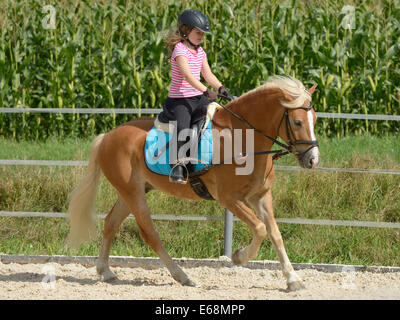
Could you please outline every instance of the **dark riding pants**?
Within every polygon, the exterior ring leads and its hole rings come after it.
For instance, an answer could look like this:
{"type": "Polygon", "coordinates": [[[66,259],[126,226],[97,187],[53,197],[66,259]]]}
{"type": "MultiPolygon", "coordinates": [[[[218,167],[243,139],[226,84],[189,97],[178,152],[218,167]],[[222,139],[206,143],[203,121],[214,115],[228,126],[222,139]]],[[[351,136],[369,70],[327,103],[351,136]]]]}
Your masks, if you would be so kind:
{"type": "MultiPolygon", "coordinates": [[[[177,121],[177,130],[176,132],[177,136],[172,138],[174,142],[177,141],[177,158],[180,148],[187,142],[178,140],[179,134],[182,130],[186,129],[190,129],[191,124],[202,118],[207,112],[207,107],[210,102],[203,94],[199,96],[192,97],[186,98],[172,98],[168,97],[164,103],[163,110],[158,117],[159,121],[166,123],[170,121],[177,121]]],[[[171,164],[176,162],[175,160],[171,160],[171,164]]]]}
{"type": "Polygon", "coordinates": [[[183,129],[189,129],[191,123],[200,118],[207,113],[207,107],[210,102],[204,95],[200,95],[195,97],[183,98],[172,98],[168,97],[164,103],[163,110],[158,117],[161,122],[177,121],[177,131],[178,135],[183,129]]]}

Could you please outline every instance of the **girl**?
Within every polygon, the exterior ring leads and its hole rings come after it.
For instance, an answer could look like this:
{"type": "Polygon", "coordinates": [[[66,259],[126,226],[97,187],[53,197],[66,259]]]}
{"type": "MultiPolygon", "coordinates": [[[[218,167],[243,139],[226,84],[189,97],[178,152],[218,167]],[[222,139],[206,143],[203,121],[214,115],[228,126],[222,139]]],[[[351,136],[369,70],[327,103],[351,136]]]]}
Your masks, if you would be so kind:
{"type": "MultiPolygon", "coordinates": [[[[166,122],[173,120],[177,120],[177,135],[181,130],[190,128],[191,120],[206,113],[208,104],[217,99],[217,93],[210,89],[200,82],[200,73],[208,84],[220,93],[230,99],[234,99],[231,95],[212,72],[208,63],[206,54],[200,45],[203,39],[204,33],[211,34],[207,17],[201,11],[190,9],[182,12],[178,18],[178,29],[168,36],[166,40],[166,47],[172,51],[170,59],[171,63],[171,84],[168,97],[164,103],[163,110],[158,117],[159,121],[166,122]]],[[[185,184],[184,168],[185,164],[178,159],[178,164],[171,164],[172,172],[170,175],[170,181],[185,184]]],[[[179,156],[179,150],[186,142],[177,140],[177,153],[179,156]]]]}

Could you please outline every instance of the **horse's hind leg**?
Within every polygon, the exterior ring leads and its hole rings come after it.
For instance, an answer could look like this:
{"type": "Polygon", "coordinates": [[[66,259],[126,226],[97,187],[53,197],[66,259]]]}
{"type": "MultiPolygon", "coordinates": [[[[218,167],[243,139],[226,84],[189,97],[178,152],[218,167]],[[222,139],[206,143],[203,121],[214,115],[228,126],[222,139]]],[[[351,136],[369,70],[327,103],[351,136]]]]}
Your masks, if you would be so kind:
{"type": "Polygon", "coordinates": [[[187,276],[183,271],[172,259],[162,245],[159,235],[154,227],[146,201],[144,184],[137,182],[129,188],[125,188],[126,191],[120,190],[119,191],[124,200],[129,206],[134,215],[140,231],[140,233],[143,239],[156,253],[164,263],[174,279],[183,285],[191,286],[195,285],[187,276]]]}
{"type": "Polygon", "coordinates": [[[122,222],[129,216],[130,210],[128,206],[124,202],[120,197],[118,199],[114,206],[110,212],[105,219],[104,224],[104,228],[102,244],[100,254],[97,263],[96,268],[99,275],[103,276],[104,281],[111,281],[117,278],[115,274],[110,270],[109,265],[109,254],[113,238],[115,234],[119,228],[122,222]]]}

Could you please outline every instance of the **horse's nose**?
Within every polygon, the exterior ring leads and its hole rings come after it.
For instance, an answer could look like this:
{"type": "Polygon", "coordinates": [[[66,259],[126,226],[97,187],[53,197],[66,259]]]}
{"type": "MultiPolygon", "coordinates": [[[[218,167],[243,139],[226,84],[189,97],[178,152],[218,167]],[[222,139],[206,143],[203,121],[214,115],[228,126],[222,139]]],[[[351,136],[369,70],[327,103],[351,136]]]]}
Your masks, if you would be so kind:
{"type": "Polygon", "coordinates": [[[310,168],[314,168],[319,164],[320,160],[319,156],[312,156],[309,161],[309,164],[310,168]]]}

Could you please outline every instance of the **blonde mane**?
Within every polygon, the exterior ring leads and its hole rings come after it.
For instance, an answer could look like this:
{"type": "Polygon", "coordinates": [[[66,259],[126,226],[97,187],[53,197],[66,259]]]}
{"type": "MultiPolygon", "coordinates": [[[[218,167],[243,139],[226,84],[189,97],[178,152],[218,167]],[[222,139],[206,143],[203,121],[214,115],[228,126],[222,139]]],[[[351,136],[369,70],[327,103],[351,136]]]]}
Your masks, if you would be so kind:
{"type": "Polygon", "coordinates": [[[300,81],[295,78],[287,76],[278,76],[276,75],[269,78],[266,83],[250,91],[242,96],[243,97],[265,90],[274,88],[278,88],[286,92],[295,99],[292,101],[288,101],[282,100],[280,101],[283,106],[291,109],[301,107],[307,100],[311,101],[311,96],[304,86],[300,81]]]}

